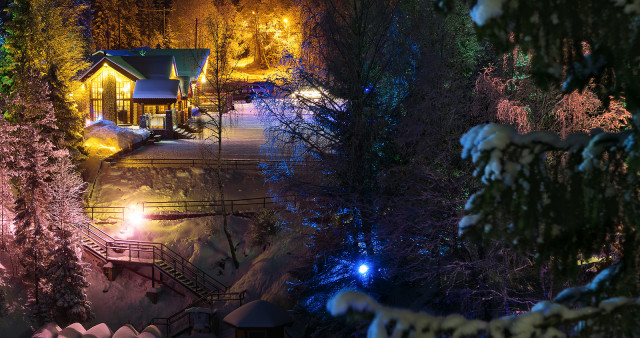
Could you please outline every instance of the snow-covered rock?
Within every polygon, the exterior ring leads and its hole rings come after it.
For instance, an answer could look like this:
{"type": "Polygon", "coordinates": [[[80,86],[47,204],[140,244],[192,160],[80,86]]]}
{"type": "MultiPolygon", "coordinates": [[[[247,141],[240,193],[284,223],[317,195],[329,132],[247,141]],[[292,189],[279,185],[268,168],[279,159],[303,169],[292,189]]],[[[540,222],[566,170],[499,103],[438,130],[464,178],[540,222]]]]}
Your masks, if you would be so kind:
{"type": "Polygon", "coordinates": [[[57,336],[59,338],[82,338],[83,334],[87,332],[86,331],[82,324],[78,323],[73,323],[60,331],[57,336]]]}
{"type": "Polygon", "coordinates": [[[86,332],[82,337],[85,338],[111,338],[113,334],[113,333],[105,323],[101,323],[92,327],[88,330],[86,332]]]}
{"type": "Polygon", "coordinates": [[[84,135],[85,141],[84,145],[89,149],[90,153],[99,156],[108,156],[123,149],[125,149],[134,144],[142,141],[146,139],[150,136],[150,131],[146,129],[127,128],[119,127],[113,122],[104,120],[100,120],[91,124],[85,128],[84,135]]]}
{"type": "Polygon", "coordinates": [[[96,324],[87,331],[81,323],[74,323],[61,330],[55,323],[49,323],[38,330],[31,338],[161,338],[162,334],[156,326],[152,325],[147,326],[141,333],[138,333],[134,327],[129,324],[120,327],[114,334],[105,323],[96,324]]]}

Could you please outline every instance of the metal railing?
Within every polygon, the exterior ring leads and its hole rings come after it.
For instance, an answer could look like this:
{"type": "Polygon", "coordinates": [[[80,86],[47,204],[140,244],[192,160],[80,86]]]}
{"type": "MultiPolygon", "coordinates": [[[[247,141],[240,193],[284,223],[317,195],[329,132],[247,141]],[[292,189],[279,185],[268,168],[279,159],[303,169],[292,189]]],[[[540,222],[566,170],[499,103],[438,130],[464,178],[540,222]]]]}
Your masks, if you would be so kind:
{"type": "Polygon", "coordinates": [[[105,251],[104,256],[106,260],[131,262],[152,264],[184,286],[199,296],[207,295],[217,293],[227,293],[228,287],[208,274],[162,243],[131,240],[123,240],[115,239],[103,231],[92,225],[87,225],[81,229],[83,235],[87,237],[105,251]],[[179,280],[177,273],[180,273],[184,278],[193,283],[192,287],[179,280]],[[176,272],[173,273],[164,267],[162,263],[176,272]],[[199,289],[204,291],[198,292],[199,289]]]}
{"type": "Polygon", "coordinates": [[[101,215],[117,215],[120,217],[115,217],[124,220],[124,216],[126,207],[116,206],[84,206],[85,213],[93,220],[96,214],[101,215]]]}
{"type": "MultiPolygon", "coordinates": [[[[147,214],[155,212],[192,212],[221,213],[223,204],[227,213],[232,212],[241,211],[278,206],[281,202],[296,202],[298,197],[295,195],[276,197],[271,196],[239,199],[232,199],[226,200],[222,204],[220,201],[194,200],[172,201],[142,201],[137,203],[141,208],[143,213],[147,214]]],[[[92,219],[96,219],[96,215],[109,216],[117,215],[116,219],[124,220],[127,207],[121,206],[84,206],[86,214],[92,219]]]]}
{"type": "MultiPolygon", "coordinates": [[[[218,164],[217,160],[213,159],[193,158],[109,158],[104,160],[112,166],[131,166],[140,167],[144,166],[155,167],[163,166],[168,167],[180,166],[195,167],[209,167],[216,168],[218,164]]],[[[284,161],[274,160],[248,159],[223,159],[220,164],[223,169],[246,170],[259,170],[261,164],[272,165],[276,165],[280,164],[298,168],[305,167],[318,161],[309,161],[298,163],[288,163],[284,161]]]]}
{"type": "MultiPolygon", "coordinates": [[[[165,326],[165,335],[168,337],[179,334],[190,327],[191,324],[186,310],[193,307],[204,307],[213,308],[215,302],[226,301],[239,301],[241,306],[245,297],[245,292],[236,292],[238,293],[212,294],[204,296],[194,301],[182,309],[168,317],[155,317],[151,319],[147,326],[152,325],[161,326],[165,326]]],[[[218,313],[214,313],[215,316],[218,313]]]]}

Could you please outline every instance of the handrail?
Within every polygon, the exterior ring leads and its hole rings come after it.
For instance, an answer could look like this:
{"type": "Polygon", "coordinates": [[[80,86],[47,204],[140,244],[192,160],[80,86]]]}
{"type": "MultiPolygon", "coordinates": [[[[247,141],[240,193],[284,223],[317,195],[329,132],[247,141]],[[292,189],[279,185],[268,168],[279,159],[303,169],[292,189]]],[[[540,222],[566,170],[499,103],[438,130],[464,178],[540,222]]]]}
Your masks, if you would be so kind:
{"type": "Polygon", "coordinates": [[[239,296],[235,299],[213,299],[213,295],[217,294],[211,294],[203,296],[168,317],[155,317],[151,319],[148,325],[166,325],[166,334],[168,338],[171,331],[172,331],[170,327],[174,323],[178,322],[179,320],[183,318],[187,315],[186,310],[195,306],[203,302],[205,302],[212,307],[214,302],[218,301],[239,300],[241,305],[244,299],[245,291],[241,292],[233,293],[226,293],[223,295],[230,295],[234,294],[239,296]]]}
{"type": "Polygon", "coordinates": [[[159,261],[163,262],[182,274],[194,283],[196,288],[201,288],[210,294],[216,291],[221,291],[226,292],[229,287],[217,280],[203,270],[199,268],[163,243],[122,239],[116,239],[102,230],[88,223],[84,228],[83,234],[100,246],[105,249],[105,256],[109,257],[109,250],[128,250],[129,254],[129,260],[133,259],[133,252],[138,253],[136,258],[140,258],[140,253],[151,253],[151,263],[157,266],[156,256],[159,261]]]}
{"type": "MultiPolygon", "coordinates": [[[[286,199],[295,201],[299,195],[287,195],[285,196],[270,196],[235,199],[226,199],[224,202],[212,200],[194,200],[172,201],[141,201],[137,203],[141,206],[143,214],[149,207],[158,209],[165,208],[173,208],[182,211],[188,212],[190,208],[197,208],[208,207],[217,208],[223,206],[230,208],[230,212],[234,212],[239,207],[260,206],[265,207],[276,204],[276,199],[286,199]]],[[[124,206],[83,206],[86,213],[90,211],[92,220],[94,217],[94,213],[105,214],[117,214],[122,215],[122,219],[124,219],[125,210],[128,208],[124,206]],[[114,209],[118,211],[108,211],[114,209]]]]}
{"type": "MultiPolygon", "coordinates": [[[[161,258],[163,258],[166,251],[167,255],[173,259],[174,264],[177,268],[176,262],[180,261],[181,265],[183,265],[181,272],[184,274],[184,268],[193,275],[194,275],[195,279],[196,287],[198,286],[198,278],[200,274],[202,277],[202,281],[206,284],[211,284],[215,290],[227,291],[229,287],[217,280],[201,269],[177,253],[166,246],[162,245],[160,250],[161,258]]],[[[168,263],[167,260],[162,259],[162,261],[168,263]]],[[[154,263],[155,261],[155,250],[154,252],[154,263]]]]}

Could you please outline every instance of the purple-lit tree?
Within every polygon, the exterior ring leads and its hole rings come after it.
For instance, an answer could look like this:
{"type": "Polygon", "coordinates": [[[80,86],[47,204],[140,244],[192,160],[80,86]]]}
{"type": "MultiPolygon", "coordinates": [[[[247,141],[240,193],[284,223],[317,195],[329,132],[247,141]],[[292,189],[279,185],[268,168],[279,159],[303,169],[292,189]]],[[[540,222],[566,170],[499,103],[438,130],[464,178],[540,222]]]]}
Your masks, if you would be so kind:
{"type": "Polygon", "coordinates": [[[86,185],[74,169],[65,150],[61,151],[56,159],[49,184],[52,200],[49,206],[51,215],[51,223],[55,241],[53,245],[55,249],[51,253],[51,259],[47,267],[46,278],[48,285],[46,296],[49,305],[58,324],[64,325],[76,322],[84,322],[91,318],[90,302],[86,298],[85,290],[89,285],[85,277],[89,264],[81,262],[82,252],[81,231],[90,221],[83,212],[81,197],[86,185]]]}
{"type": "Polygon", "coordinates": [[[16,193],[14,244],[24,268],[23,273],[25,283],[32,286],[30,293],[33,301],[35,317],[39,320],[51,320],[53,314],[59,315],[60,309],[73,311],[62,315],[75,320],[87,319],[82,314],[86,300],[82,292],[84,267],[78,262],[80,240],[72,228],[84,226],[87,221],[83,213],[80,200],[83,184],[77,173],[73,172],[68,150],[56,148],[50,140],[55,139],[57,130],[53,107],[48,98],[48,86],[34,73],[25,69],[21,75],[32,80],[16,82],[12,96],[4,98],[3,107],[13,126],[3,122],[0,126],[3,131],[1,151],[11,153],[2,157],[2,166],[9,168],[16,193]],[[75,294],[66,289],[63,279],[77,287],[75,294]],[[67,270],[75,272],[74,279],[67,280],[68,275],[61,277],[67,270]],[[58,295],[64,297],[64,301],[57,299],[58,295]],[[67,308],[72,303],[73,309],[67,308]]]}
{"type": "Polygon", "coordinates": [[[14,242],[20,254],[21,262],[24,268],[25,281],[33,286],[32,293],[34,304],[36,308],[36,317],[46,320],[48,311],[41,299],[44,276],[49,262],[50,254],[54,247],[54,236],[51,230],[51,217],[49,207],[52,196],[47,182],[49,178],[48,174],[52,168],[49,162],[53,148],[50,142],[39,135],[35,128],[24,126],[19,129],[19,135],[24,139],[31,139],[21,150],[24,156],[19,163],[18,186],[19,196],[16,201],[15,232],[14,242]]]}

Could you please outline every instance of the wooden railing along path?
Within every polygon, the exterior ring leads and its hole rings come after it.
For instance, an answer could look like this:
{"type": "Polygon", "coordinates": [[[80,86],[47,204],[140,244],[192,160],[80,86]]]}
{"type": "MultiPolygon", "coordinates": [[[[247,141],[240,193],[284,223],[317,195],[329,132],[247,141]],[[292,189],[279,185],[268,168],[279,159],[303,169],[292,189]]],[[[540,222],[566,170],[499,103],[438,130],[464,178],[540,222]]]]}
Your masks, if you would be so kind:
{"type": "MultiPolygon", "coordinates": [[[[215,214],[222,212],[223,203],[219,201],[203,200],[184,200],[182,201],[143,201],[136,203],[141,209],[142,213],[147,214],[162,212],[168,212],[185,213],[194,212],[215,214]]],[[[233,213],[237,211],[247,211],[270,207],[277,207],[283,202],[296,202],[297,196],[292,195],[288,196],[282,196],[277,198],[272,196],[252,198],[224,200],[224,205],[227,213],[233,213]]],[[[105,216],[117,219],[124,220],[127,212],[128,207],[122,206],[85,206],[84,209],[88,217],[94,219],[98,216],[105,216]]]]}

